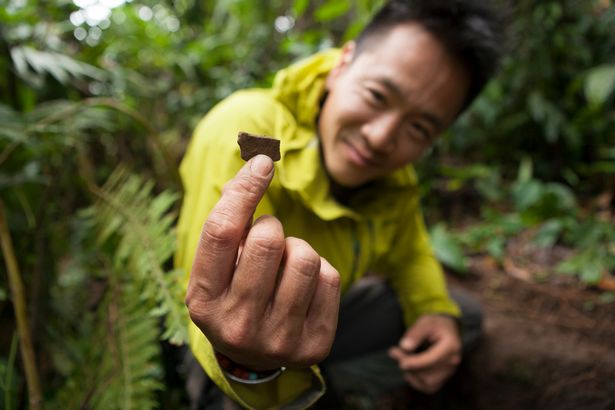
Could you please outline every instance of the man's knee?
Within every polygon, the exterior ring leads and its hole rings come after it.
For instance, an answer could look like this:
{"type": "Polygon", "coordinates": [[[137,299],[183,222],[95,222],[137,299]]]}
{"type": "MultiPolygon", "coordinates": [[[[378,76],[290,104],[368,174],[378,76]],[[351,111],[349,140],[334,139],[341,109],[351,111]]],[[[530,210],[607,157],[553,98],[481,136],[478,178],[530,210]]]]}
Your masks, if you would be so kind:
{"type": "Polygon", "coordinates": [[[463,349],[464,353],[472,352],[478,345],[482,334],[483,314],[483,309],[478,299],[465,290],[458,288],[452,288],[449,292],[452,299],[459,305],[461,312],[460,323],[463,349]]]}

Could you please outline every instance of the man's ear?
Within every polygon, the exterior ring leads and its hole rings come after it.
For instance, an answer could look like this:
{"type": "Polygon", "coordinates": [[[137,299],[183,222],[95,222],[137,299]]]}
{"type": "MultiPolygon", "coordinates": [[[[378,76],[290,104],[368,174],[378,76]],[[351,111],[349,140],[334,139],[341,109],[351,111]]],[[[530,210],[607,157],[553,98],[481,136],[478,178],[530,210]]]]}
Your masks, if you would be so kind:
{"type": "Polygon", "coordinates": [[[353,61],[356,48],[356,44],[354,41],[350,41],[343,46],[340,57],[338,61],[334,67],[330,72],[327,77],[326,84],[327,89],[329,90],[337,79],[342,73],[346,71],[353,61]]]}

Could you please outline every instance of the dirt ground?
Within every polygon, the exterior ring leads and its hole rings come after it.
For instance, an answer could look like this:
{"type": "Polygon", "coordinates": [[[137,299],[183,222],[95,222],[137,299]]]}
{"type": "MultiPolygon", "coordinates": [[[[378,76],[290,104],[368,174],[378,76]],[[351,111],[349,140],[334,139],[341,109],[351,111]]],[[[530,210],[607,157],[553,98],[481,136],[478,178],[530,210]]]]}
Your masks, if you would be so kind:
{"type": "Polygon", "coordinates": [[[542,283],[520,279],[511,274],[511,269],[498,270],[493,263],[483,258],[474,260],[472,273],[464,278],[448,274],[450,284],[467,289],[482,302],[485,310],[484,337],[479,350],[465,362],[461,370],[438,397],[430,397],[406,391],[397,393],[382,404],[381,409],[524,410],[528,409],[561,410],[615,410],[615,303],[601,302],[600,293],[573,283],[556,283],[552,280],[542,283]]]}

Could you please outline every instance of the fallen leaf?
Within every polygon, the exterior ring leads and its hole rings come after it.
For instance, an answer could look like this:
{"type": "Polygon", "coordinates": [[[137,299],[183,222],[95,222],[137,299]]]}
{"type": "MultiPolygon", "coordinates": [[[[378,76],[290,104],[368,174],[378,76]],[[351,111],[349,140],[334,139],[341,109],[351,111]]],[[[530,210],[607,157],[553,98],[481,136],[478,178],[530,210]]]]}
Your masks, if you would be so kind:
{"type": "Polygon", "coordinates": [[[531,274],[529,270],[518,266],[514,263],[512,259],[506,256],[503,261],[503,266],[506,272],[510,275],[516,278],[527,282],[531,281],[531,274]]]}
{"type": "Polygon", "coordinates": [[[596,286],[601,289],[607,291],[615,292],[615,277],[612,276],[607,274],[603,276],[596,286]]]}

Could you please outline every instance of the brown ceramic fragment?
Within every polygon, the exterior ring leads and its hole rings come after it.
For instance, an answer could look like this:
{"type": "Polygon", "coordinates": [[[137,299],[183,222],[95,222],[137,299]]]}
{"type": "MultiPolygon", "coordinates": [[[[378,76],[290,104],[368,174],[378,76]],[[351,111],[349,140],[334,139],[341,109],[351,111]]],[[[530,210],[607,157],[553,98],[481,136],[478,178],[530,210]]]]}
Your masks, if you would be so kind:
{"type": "Polygon", "coordinates": [[[240,147],[241,154],[241,158],[246,161],[259,154],[263,154],[269,156],[274,161],[280,160],[280,140],[272,138],[256,135],[241,131],[238,135],[238,143],[240,147]]]}

